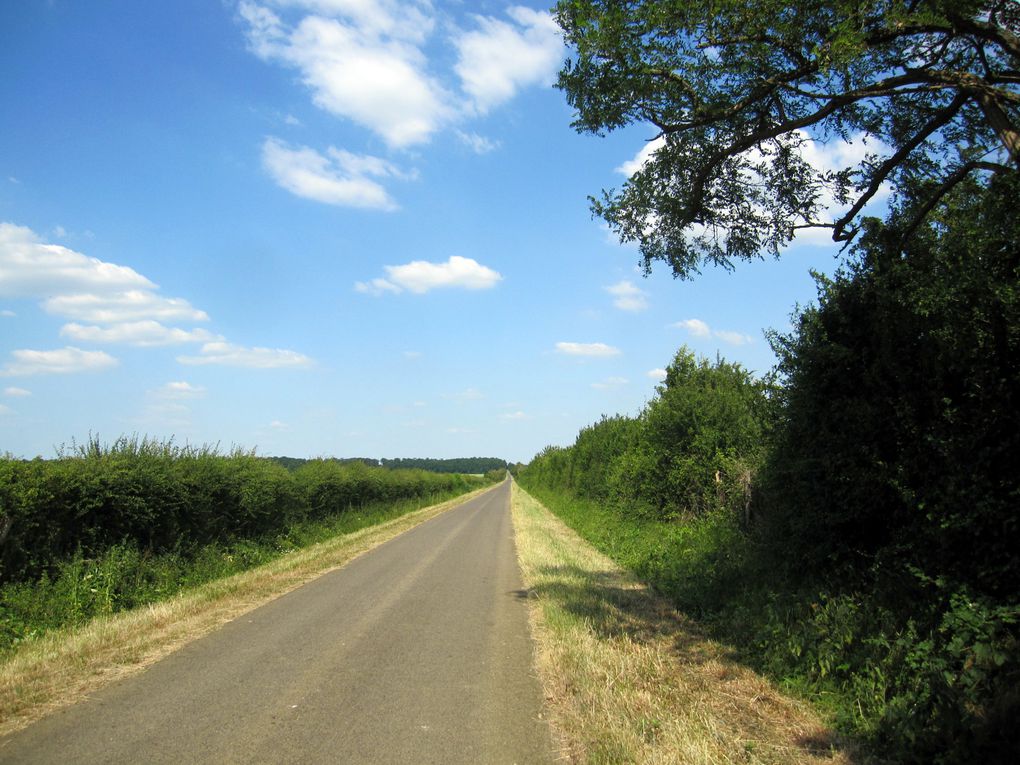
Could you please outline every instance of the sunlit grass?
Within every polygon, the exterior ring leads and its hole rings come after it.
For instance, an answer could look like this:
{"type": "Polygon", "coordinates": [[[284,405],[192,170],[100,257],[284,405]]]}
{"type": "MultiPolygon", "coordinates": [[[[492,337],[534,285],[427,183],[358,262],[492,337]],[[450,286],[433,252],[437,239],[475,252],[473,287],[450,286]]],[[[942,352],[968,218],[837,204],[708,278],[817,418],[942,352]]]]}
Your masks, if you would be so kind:
{"type": "Polygon", "coordinates": [[[691,765],[725,763],[849,763],[848,754],[836,750],[833,735],[806,704],[783,695],[766,680],[735,661],[726,648],[706,638],[696,623],[675,611],[671,605],[578,536],[515,484],[511,500],[522,572],[532,600],[532,625],[538,644],[538,664],[553,725],[559,734],[565,759],[580,763],[683,763],[691,765]]]}

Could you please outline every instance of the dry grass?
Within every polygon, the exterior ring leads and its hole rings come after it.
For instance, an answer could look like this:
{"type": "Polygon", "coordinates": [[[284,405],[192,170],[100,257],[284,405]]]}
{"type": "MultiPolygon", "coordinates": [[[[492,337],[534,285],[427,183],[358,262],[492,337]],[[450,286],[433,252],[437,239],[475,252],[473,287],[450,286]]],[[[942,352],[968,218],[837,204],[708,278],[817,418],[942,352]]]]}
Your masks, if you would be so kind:
{"type": "Polygon", "coordinates": [[[728,657],[726,649],[704,637],[692,622],[586,542],[515,484],[511,500],[523,577],[532,597],[532,627],[536,638],[539,669],[552,722],[560,737],[564,760],[576,763],[663,763],[693,765],[725,763],[824,763],[843,765],[852,761],[847,753],[837,751],[832,734],[806,704],[784,696],[760,676],[728,657]]]}
{"type": "Polygon", "coordinates": [[[489,489],[483,489],[400,517],[393,520],[290,553],[262,567],[199,587],[161,603],[95,620],[84,626],[55,632],[25,644],[0,664],[0,736],[6,735],[60,707],[69,705],[115,680],[137,672],[161,658],[227,622],[334,569],[403,532],[489,489]]]}

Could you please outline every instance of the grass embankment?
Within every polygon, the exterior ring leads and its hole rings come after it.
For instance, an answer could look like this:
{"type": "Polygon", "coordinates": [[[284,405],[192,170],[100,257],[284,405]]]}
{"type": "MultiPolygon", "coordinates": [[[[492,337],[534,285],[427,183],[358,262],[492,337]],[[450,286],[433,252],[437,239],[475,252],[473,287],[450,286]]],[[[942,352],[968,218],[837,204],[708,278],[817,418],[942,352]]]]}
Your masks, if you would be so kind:
{"type": "Polygon", "coordinates": [[[189,642],[204,635],[228,621],[345,564],[362,553],[488,489],[483,488],[426,508],[406,502],[369,512],[347,514],[336,520],[331,538],[282,554],[266,564],[180,592],[161,602],[58,629],[18,644],[0,663],[0,735],[11,733],[58,707],[68,705],[115,680],[138,671],[189,642]]]}
{"type": "Polygon", "coordinates": [[[538,643],[538,664],[552,718],[568,761],[592,763],[640,762],[645,763],[850,763],[848,754],[836,750],[832,733],[808,705],[782,694],[766,680],[735,661],[725,647],[707,638],[694,621],[678,613],[668,602],[593,547],[515,484],[511,502],[524,581],[534,597],[532,611],[533,627],[538,643]]]}

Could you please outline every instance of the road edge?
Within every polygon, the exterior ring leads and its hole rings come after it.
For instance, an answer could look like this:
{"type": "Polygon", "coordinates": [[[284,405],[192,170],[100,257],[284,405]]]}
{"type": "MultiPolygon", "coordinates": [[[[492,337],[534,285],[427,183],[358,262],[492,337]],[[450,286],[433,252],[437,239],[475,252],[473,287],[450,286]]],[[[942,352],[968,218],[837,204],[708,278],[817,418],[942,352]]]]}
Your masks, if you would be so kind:
{"type": "Polygon", "coordinates": [[[74,704],[107,685],[138,673],[186,645],[214,631],[230,621],[333,571],[405,532],[501,485],[495,484],[361,530],[288,553],[263,566],[197,587],[168,600],[94,620],[85,625],[56,631],[26,645],[0,664],[0,740],[61,708],[74,704]]]}

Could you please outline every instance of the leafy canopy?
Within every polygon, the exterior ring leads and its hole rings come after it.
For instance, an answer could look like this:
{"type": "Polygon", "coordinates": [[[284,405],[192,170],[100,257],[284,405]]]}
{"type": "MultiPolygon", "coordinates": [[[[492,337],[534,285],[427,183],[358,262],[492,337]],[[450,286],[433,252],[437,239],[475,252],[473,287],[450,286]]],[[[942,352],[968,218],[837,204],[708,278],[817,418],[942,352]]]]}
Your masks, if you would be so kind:
{"type": "Polygon", "coordinates": [[[887,183],[898,193],[894,202],[908,217],[908,237],[947,193],[966,178],[1015,172],[1020,161],[1020,4],[1014,0],[578,0],[560,0],[556,17],[577,55],[560,72],[559,85],[575,109],[577,130],[599,134],[634,123],[651,123],[660,133],[649,159],[619,190],[606,191],[592,206],[622,240],[639,243],[647,271],[656,259],[669,264],[677,277],[690,277],[705,263],[731,268],[734,260],[774,255],[803,227],[831,227],[835,241],[849,241],[856,234],[862,209],[887,183]],[[811,166],[802,152],[811,137],[821,140],[865,140],[870,152],[855,165],[835,171],[811,166]],[[837,221],[823,219],[826,195],[849,208],[837,221]]]}

